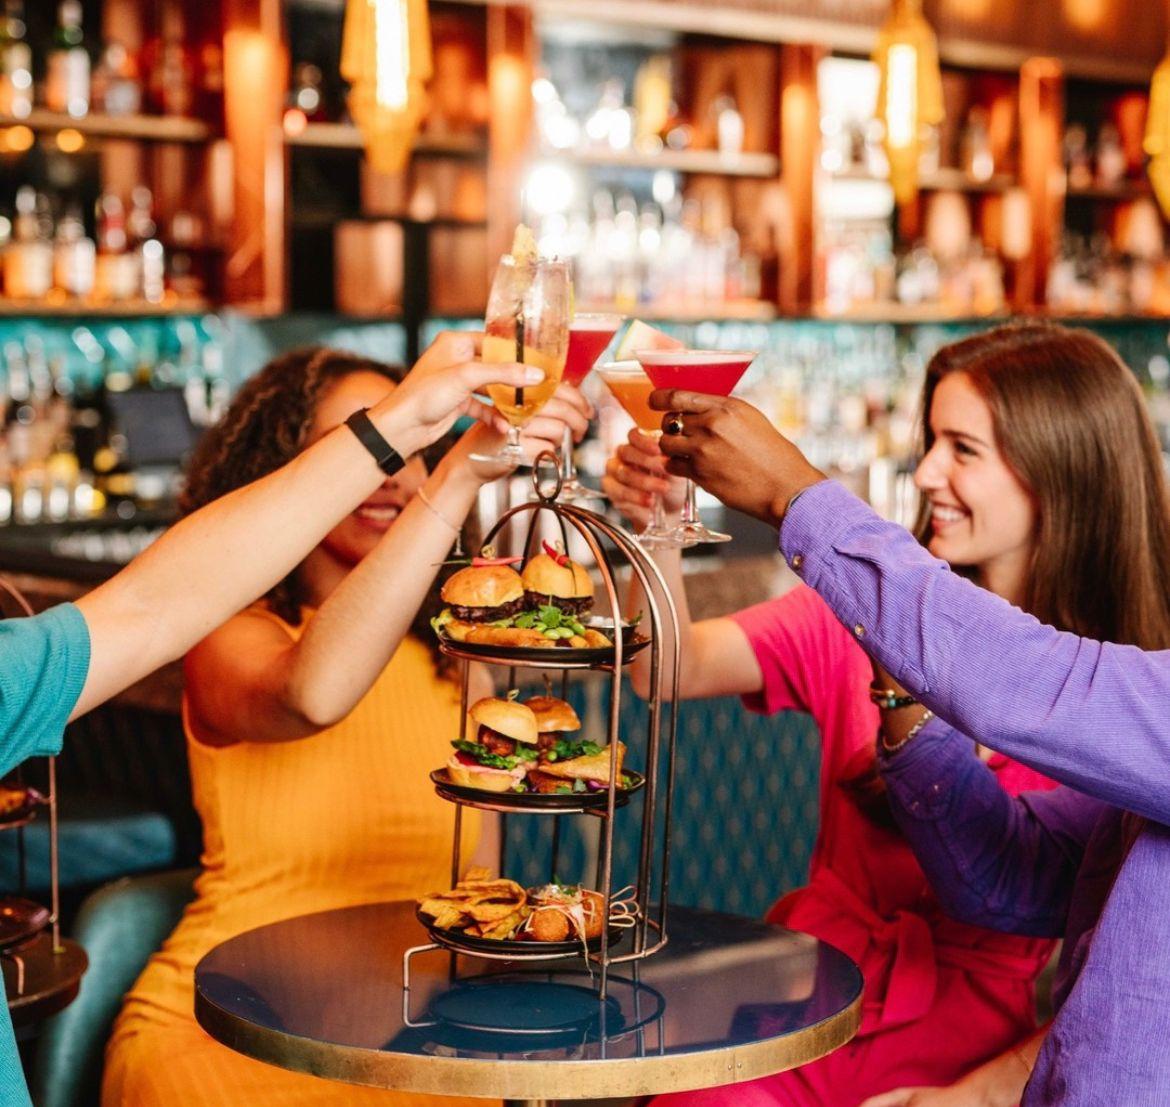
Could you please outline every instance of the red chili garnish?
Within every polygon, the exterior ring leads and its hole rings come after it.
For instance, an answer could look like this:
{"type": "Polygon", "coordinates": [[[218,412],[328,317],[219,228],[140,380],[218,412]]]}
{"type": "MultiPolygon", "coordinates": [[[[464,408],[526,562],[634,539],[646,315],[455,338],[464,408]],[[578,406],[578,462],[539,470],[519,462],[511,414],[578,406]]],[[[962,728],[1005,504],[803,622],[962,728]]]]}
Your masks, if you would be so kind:
{"type": "Polygon", "coordinates": [[[563,567],[568,565],[570,560],[566,553],[558,550],[554,547],[545,539],[542,544],[544,550],[558,565],[563,567]]]}
{"type": "Polygon", "coordinates": [[[507,565],[513,565],[519,563],[524,559],[521,556],[511,557],[485,558],[476,556],[471,559],[471,567],[491,567],[507,565]]]}

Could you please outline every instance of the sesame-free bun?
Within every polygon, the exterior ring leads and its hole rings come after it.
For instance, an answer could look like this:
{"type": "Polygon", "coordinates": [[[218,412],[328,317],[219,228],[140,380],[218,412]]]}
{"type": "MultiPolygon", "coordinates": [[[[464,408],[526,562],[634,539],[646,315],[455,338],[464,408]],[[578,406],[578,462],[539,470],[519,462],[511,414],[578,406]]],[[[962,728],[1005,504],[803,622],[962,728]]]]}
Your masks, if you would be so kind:
{"type": "Polygon", "coordinates": [[[539,696],[527,699],[526,704],[536,715],[539,730],[543,733],[577,731],[581,726],[580,720],[571,705],[560,699],[549,696],[539,696]]]}
{"type": "Polygon", "coordinates": [[[523,598],[524,586],[520,576],[511,566],[499,566],[467,567],[453,574],[442,586],[441,597],[444,602],[462,607],[477,607],[494,608],[523,598]]]}
{"type": "Polygon", "coordinates": [[[538,744],[539,734],[536,715],[529,707],[517,701],[494,698],[481,699],[471,706],[468,713],[471,720],[479,726],[487,726],[498,733],[523,744],[534,745],[538,744]]]}
{"type": "Polygon", "coordinates": [[[564,565],[559,565],[555,559],[542,552],[531,558],[523,569],[522,580],[524,589],[535,594],[565,599],[592,598],[594,594],[594,585],[588,574],[582,566],[570,560],[564,565]]]}
{"type": "Polygon", "coordinates": [[[517,784],[517,777],[508,771],[480,766],[468,766],[459,761],[456,757],[452,757],[446,765],[448,777],[452,784],[497,793],[510,791],[517,784]]]}

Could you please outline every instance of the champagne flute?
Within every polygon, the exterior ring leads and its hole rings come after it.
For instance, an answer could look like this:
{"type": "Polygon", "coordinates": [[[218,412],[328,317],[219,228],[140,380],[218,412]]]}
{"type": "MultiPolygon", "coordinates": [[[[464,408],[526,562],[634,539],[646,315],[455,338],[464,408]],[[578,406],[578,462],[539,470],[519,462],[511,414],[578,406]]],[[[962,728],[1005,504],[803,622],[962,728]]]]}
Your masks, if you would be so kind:
{"type": "MultiPolygon", "coordinates": [[[[578,388],[592,369],[598,358],[609,344],[623,321],[623,316],[610,313],[579,313],[574,316],[570,327],[568,348],[562,380],[578,388]]],[[[562,445],[561,472],[562,482],[560,498],[568,502],[604,499],[602,492],[584,486],[579,480],[573,458],[574,445],[570,428],[566,424],[562,445]]]]}
{"type": "MultiPolygon", "coordinates": [[[[657,389],[679,389],[712,395],[729,396],[756,356],[754,352],[745,351],[683,350],[634,351],[636,358],[657,389]]],[[[682,544],[730,542],[732,536],[706,528],[698,516],[694,481],[687,479],[686,500],[681,520],[671,533],[682,544]]]]}
{"type": "Polygon", "coordinates": [[[568,263],[541,259],[517,261],[510,255],[501,259],[492,284],[486,315],[482,360],[491,363],[517,362],[542,368],[546,377],[539,385],[519,387],[492,384],[486,388],[495,406],[509,423],[506,442],[495,455],[473,455],[475,460],[515,466],[527,461],[520,440],[521,430],[540,411],[559,385],[567,356],[570,314],[571,282],[568,263]]]}
{"type": "MultiPolygon", "coordinates": [[[[643,433],[658,439],[662,436],[661,413],[650,408],[649,397],[656,387],[636,361],[616,361],[598,366],[598,372],[607,387],[643,433]]],[[[651,499],[651,517],[643,531],[635,536],[640,545],[647,550],[685,547],[695,543],[677,535],[673,529],[667,526],[660,497],[656,493],[651,499]]]]}

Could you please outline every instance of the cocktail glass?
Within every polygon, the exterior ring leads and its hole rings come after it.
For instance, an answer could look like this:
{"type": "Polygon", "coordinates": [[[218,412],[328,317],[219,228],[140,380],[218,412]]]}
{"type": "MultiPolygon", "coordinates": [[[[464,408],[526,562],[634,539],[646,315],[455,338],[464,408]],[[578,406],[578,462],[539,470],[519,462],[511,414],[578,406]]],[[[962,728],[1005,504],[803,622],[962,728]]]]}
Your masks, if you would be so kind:
{"type": "MultiPolygon", "coordinates": [[[[649,407],[649,397],[655,386],[637,361],[618,361],[598,365],[598,372],[609,390],[644,434],[659,438],[662,434],[660,414],[649,407]]],[[[693,543],[676,536],[675,529],[667,526],[660,498],[654,494],[651,505],[651,516],[646,528],[635,537],[645,549],[679,548],[693,543]]]]}
{"type": "MultiPolygon", "coordinates": [[[[576,314],[570,325],[568,350],[562,379],[578,388],[612,339],[624,318],[616,314],[576,314]]],[[[561,457],[561,487],[560,498],[570,502],[603,499],[603,493],[580,484],[573,457],[573,443],[571,430],[565,425],[561,457]]]]}
{"type": "MultiPolygon", "coordinates": [[[[678,389],[728,397],[739,382],[756,355],[746,351],[682,350],[660,350],[656,351],[635,351],[634,355],[657,389],[678,389]]],[[[694,482],[688,479],[685,504],[681,521],[672,533],[685,544],[727,542],[732,536],[705,528],[698,515],[694,482]]]]}
{"type": "Polygon", "coordinates": [[[492,284],[486,315],[482,360],[495,363],[514,362],[537,366],[545,372],[545,378],[539,385],[522,387],[490,385],[486,388],[495,406],[509,423],[506,444],[495,455],[475,455],[475,460],[516,466],[527,460],[520,443],[520,430],[538,413],[556,389],[562,377],[568,348],[571,292],[569,264],[559,261],[518,262],[509,255],[501,259],[492,284]]]}

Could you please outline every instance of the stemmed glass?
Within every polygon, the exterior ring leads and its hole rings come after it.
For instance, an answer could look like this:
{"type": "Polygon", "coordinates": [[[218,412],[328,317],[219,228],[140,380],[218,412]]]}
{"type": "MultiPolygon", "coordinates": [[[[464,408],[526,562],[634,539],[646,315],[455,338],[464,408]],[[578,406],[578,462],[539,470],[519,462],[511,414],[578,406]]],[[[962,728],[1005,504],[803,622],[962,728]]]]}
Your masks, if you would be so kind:
{"type": "MultiPolygon", "coordinates": [[[[658,438],[662,436],[661,413],[650,408],[649,397],[656,387],[636,361],[615,361],[598,366],[598,372],[607,387],[643,433],[658,438]]],[[[694,543],[677,536],[674,530],[667,526],[660,497],[656,494],[652,496],[650,520],[644,530],[635,537],[644,549],[680,548],[694,543]]]]}
{"type": "Polygon", "coordinates": [[[561,380],[568,348],[571,295],[570,269],[566,262],[540,259],[518,262],[509,254],[501,259],[492,283],[485,320],[482,360],[494,363],[516,362],[539,367],[546,375],[539,385],[520,387],[492,384],[486,388],[495,406],[509,423],[506,442],[495,455],[473,455],[475,460],[515,466],[527,461],[520,440],[521,431],[548,401],[561,380]]]}
{"type": "MultiPolygon", "coordinates": [[[[570,328],[568,349],[563,375],[564,381],[578,388],[592,369],[598,358],[609,344],[624,319],[619,314],[582,313],[574,315],[570,328]]],[[[565,425],[561,461],[561,487],[560,498],[569,502],[604,499],[603,493],[580,484],[574,462],[572,431],[565,425]]]]}
{"type": "MultiPolygon", "coordinates": [[[[654,351],[635,351],[634,355],[657,389],[678,389],[720,396],[729,396],[756,356],[754,352],[742,351],[684,350],[658,350],[654,351]]],[[[681,520],[671,533],[682,544],[730,542],[730,535],[708,529],[702,524],[697,511],[695,485],[689,478],[686,487],[686,499],[681,520]]]]}

